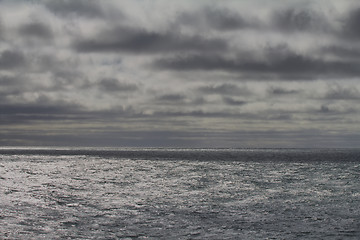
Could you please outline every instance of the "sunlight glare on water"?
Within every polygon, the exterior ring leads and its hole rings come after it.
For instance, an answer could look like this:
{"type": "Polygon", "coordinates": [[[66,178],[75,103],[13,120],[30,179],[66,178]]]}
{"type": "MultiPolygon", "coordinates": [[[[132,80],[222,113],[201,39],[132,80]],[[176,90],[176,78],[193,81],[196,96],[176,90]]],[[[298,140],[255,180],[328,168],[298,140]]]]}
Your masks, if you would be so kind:
{"type": "Polygon", "coordinates": [[[359,157],[359,151],[349,152],[300,151],[283,150],[279,152],[267,150],[249,151],[223,150],[219,151],[201,150],[127,150],[119,151],[106,149],[101,151],[83,150],[62,150],[52,154],[38,150],[33,152],[22,152],[17,149],[13,153],[3,149],[0,153],[0,237],[6,239],[54,239],[61,238],[110,239],[126,238],[133,239],[145,238],[152,239],[262,239],[267,238],[284,239],[358,239],[360,235],[360,162],[355,160],[359,157]],[[321,159],[321,156],[347,156],[352,160],[321,159]]]}

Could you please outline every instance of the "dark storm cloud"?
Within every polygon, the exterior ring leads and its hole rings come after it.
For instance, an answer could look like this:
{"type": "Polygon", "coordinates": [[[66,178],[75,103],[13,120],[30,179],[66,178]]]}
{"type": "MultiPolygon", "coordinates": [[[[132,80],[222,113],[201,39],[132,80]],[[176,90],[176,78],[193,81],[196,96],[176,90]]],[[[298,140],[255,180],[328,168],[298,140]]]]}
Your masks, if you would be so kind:
{"type": "MultiPolygon", "coordinates": [[[[272,74],[279,78],[286,79],[286,78],[293,79],[301,78],[306,79],[311,79],[322,76],[331,77],[347,77],[358,76],[360,73],[360,64],[357,62],[348,62],[339,60],[329,61],[313,58],[292,52],[285,52],[287,53],[273,51],[271,55],[269,55],[268,59],[260,60],[252,60],[249,58],[242,57],[234,58],[228,58],[217,55],[199,55],[201,54],[180,56],[169,58],[162,58],[155,61],[153,66],[158,69],[180,71],[219,71],[236,72],[256,75],[262,78],[264,74],[272,74]]],[[[269,75],[264,75],[267,79],[269,75]]]]}
{"type": "Polygon", "coordinates": [[[51,39],[53,36],[52,30],[46,25],[42,23],[38,22],[34,22],[32,23],[28,23],[24,25],[19,28],[19,33],[24,37],[35,37],[41,39],[51,39]]]}
{"type": "Polygon", "coordinates": [[[89,0],[47,0],[46,2],[45,0],[45,5],[48,9],[57,14],[64,16],[77,15],[91,18],[92,17],[100,17],[104,16],[104,13],[99,1],[89,0]]]}
{"type": "Polygon", "coordinates": [[[15,68],[24,66],[26,64],[25,57],[21,52],[17,51],[10,50],[6,50],[0,53],[0,69],[13,69],[15,68]]]}
{"type": "Polygon", "coordinates": [[[226,31],[240,29],[248,27],[252,25],[249,21],[245,19],[238,13],[234,11],[228,10],[230,9],[220,8],[207,7],[196,12],[184,12],[179,15],[176,20],[178,24],[183,25],[187,25],[192,27],[205,25],[207,27],[215,29],[221,31],[226,31]]]}
{"type": "Polygon", "coordinates": [[[98,85],[101,90],[107,92],[130,92],[138,90],[138,86],[135,84],[125,83],[121,82],[115,78],[105,78],[98,81],[98,85]]]}
{"type": "Polygon", "coordinates": [[[170,32],[163,33],[148,31],[144,29],[139,29],[121,26],[107,31],[100,31],[95,38],[84,38],[74,42],[74,48],[79,52],[117,52],[140,53],[154,53],[180,51],[215,51],[226,50],[227,46],[226,41],[220,39],[206,38],[197,35],[191,36],[187,36],[170,32]]]}

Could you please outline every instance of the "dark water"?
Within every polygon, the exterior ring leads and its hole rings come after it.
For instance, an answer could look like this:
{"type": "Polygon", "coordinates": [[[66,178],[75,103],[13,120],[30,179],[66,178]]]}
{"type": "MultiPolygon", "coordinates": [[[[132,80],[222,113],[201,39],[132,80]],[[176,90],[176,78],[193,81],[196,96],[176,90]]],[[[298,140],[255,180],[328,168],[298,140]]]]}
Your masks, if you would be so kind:
{"type": "Polygon", "coordinates": [[[0,239],[360,239],[360,149],[220,149],[60,149],[17,149],[1,148],[0,153],[0,239]]]}

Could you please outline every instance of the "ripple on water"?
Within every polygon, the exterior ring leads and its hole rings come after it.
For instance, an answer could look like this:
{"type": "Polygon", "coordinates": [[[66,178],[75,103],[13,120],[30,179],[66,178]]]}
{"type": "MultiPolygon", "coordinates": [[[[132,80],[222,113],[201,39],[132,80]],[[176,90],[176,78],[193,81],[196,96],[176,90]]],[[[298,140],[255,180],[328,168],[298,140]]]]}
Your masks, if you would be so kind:
{"type": "Polygon", "coordinates": [[[309,162],[292,163],[280,162],[264,162],[214,161],[169,160],[163,161],[108,157],[86,156],[7,155],[1,157],[0,176],[0,236],[5,239],[34,238],[39,239],[74,238],[97,239],[137,238],[168,239],[237,239],[288,238],[307,239],[316,238],[337,239],[341,238],[358,239],[360,235],[360,179],[358,174],[359,164],[355,162],[333,162],[329,163],[309,162]]]}

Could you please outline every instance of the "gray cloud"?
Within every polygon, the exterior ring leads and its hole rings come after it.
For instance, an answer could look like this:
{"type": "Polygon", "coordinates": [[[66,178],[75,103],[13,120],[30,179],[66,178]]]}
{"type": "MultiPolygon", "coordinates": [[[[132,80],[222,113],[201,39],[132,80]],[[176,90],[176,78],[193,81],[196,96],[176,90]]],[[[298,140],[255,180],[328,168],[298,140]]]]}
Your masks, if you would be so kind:
{"type": "Polygon", "coordinates": [[[6,86],[10,86],[14,84],[22,83],[19,79],[11,76],[1,75],[0,76],[0,85],[6,86]]]}
{"type": "Polygon", "coordinates": [[[329,107],[325,105],[321,105],[319,112],[322,113],[329,113],[330,112],[330,108],[329,107]]]}
{"type": "Polygon", "coordinates": [[[7,98],[11,95],[20,95],[28,91],[32,91],[39,90],[38,88],[35,88],[29,84],[24,85],[24,79],[20,77],[16,76],[0,75],[0,99],[3,104],[7,102],[7,98]]]}
{"type": "Polygon", "coordinates": [[[299,92],[298,90],[290,90],[279,87],[273,87],[269,89],[268,88],[268,92],[273,95],[284,95],[295,94],[299,92]]]}
{"type": "Polygon", "coordinates": [[[322,76],[331,77],[345,77],[358,76],[360,73],[360,66],[358,62],[334,61],[328,61],[314,58],[292,52],[288,52],[285,54],[273,51],[271,56],[271,58],[263,60],[250,60],[242,58],[228,58],[217,55],[191,55],[179,56],[171,58],[162,58],[154,62],[153,66],[158,69],[181,71],[197,71],[201,70],[206,71],[219,71],[240,72],[257,76],[262,78],[262,74],[274,74],[276,77],[284,79],[288,78],[291,79],[295,78],[311,79],[322,76]]]}
{"type": "Polygon", "coordinates": [[[0,54],[0,69],[12,69],[24,66],[26,63],[25,56],[20,52],[18,51],[6,50],[1,53],[0,54]]]}
{"type": "Polygon", "coordinates": [[[360,99],[360,93],[357,88],[354,87],[350,88],[345,88],[338,85],[337,86],[333,86],[327,91],[325,95],[325,99],[344,100],[353,100],[360,99]]]}
{"type": "Polygon", "coordinates": [[[246,88],[239,88],[237,85],[226,83],[222,84],[212,85],[200,87],[197,90],[203,93],[210,94],[229,95],[247,95],[251,94],[250,90],[246,88]]]}
{"type": "Polygon", "coordinates": [[[90,0],[75,0],[77,1],[69,0],[48,0],[46,1],[45,2],[45,6],[52,11],[57,14],[59,14],[63,16],[77,15],[91,18],[92,17],[100,17],[104,16],[104,13],[102,8],[98,1],[90,0]]]}
{"type": "Polygon", "coordinates": [[[1,42],[4,38],[4,34],[5,30],[4,32],[1,16],[0,15],[0,40],[1,42]]]}
{"type": "Polygon", "coordinates": [[[333,105],[327,104],[322,104],[318,110],[314,111],[314,115],[309,118],[313,121],[331,122],[336,121],[344,121],[344,118],[345,120],[347,116],[355,115],[359,113],[360,112],[353,108],[351,108],[339,109],[339,108],[333,105]]]}
{"type": "Polygon", "coordinates": [[[105,78],[98,81],[98,85],[101,90],[107,92],[130,92],[138,90],[138,86],[135,84],[125,83],[121,82],[115,78],[105,78]]]}
{"type": "Polygon", "coordinates": [[[328,29],[329,27],[324,18],[323,18],[317,13],[313,10],[309,9],[290,8],[283,10],[274,12],[272,17],[273,25],[279,29],[283,31],[291,32],[296,31],[323,31],[328,29]]]}
{"type": "MultiPolygon", "coordinates": [[[[255,147],[249,143],[249,139],[264,140],[265,144],[263,147],[277,147],[279,143],[285,147],[293,147],[294,142],[297,147],[343,147],[356,146],[360,139],[360,134],[352,132],[325,132],[315,129],[307,128],[307,129],[287,131],[271,130],[267,131],[251,130],[225,131],[216,131],[212,130],[206,131],[167,131],[163,130],[133,131],[118,129],[97,129],[101,131],[90,131],[87,129],[80,133],[75,134],[69,130],[62,133],[51,131],[49,136],[49,131],[40,131],[35,133],[32,131],[21,131],[9,133],[0,133],[0,143],[4,145],[28,145],[51,146],[68,146],[66,143],[72,146],[114,146],[159,147],[159,146],[166,147],[238,147],[255,147]]],[[[134,157],[135,152],[131,152],[130,157],[134,157]]]]}
{"type": "Polygon", "coordinates": [[[43,95],[41,95],[34,101],[26,103],[4,103],[0,104],[0,112],[2,113],[0,117],[0,124],[14,124],[21,123],[36,124],[36,121],[41,121],[57,123],[61,123],[65,120],[69,120],[77,122],[86,121],[90,122],[93,121],[113,121],[119,117],[125,118],[134,117],[143,117],[143,115],[135,113],[131,107],[126,108],[122,107],[113,107],[112,109],[102,110],[95,110],[89,109],[82,105],[71,101],[55,100],[43,95]]]}
{"type": "Polygon", "coordinates": [[[341,58],[349,59],[360,60],[360,49],[358,48],[353,47],[335,46],[328,46],[320,49],[319,52],[323,54],[328,54],[341,58]]]}
{"type": "Polygon", "coordinates": [[[31,22],[33,23],[28,23],[24,25],[19,28],[19,33],[24,37],[34,37],[40,39],[47,39],[45,40],[51,39],[53,38],[53,34],[51,29],[46,25],[40,22],[31,22]]]}
{"type": "Polygon", "coordinates": [[[176,20],[181,25],[186,25],[194,27],[195,26],[200,26],[204,25],[204,27],[212,28],[220,31],[224,31],[235,30],[244,28],[249,27],[252,25],[249,21],[245,19],[238,13],[234,11],[224,8],[220,9],[211,7],[206,7],[199,11],[193,12],[184,12],[179,15],[176,20]]]}
{"type": "Polygon", "coordinates": [[[360,21],[360,8],[356,8],[351,11],[350,12],[347,17],[345,17],[343,28],[342,36],[348,37],[352,39],[359,39],[360,35],[360,31],[359,27],[360,21]]]}
{"type": "Polygon", "coordinates": [[[45,97],[41,97],[35,102],[29,103],[15,104],[6,103],[8,104],[0,104],[0,111],[2,114],[0,118],[0,123],[5,124],[14,124],[21,123],[32,122],[40,120],[45,121],[61,120],[70,119],[79,119],[83,118],[81,113],[82,109],[79,105],[71,103],[58,102],[54,102],[49,99],[45,97]]]}
{"type": "Polygon", "coordinates": [[[86,38],[78,40],[74,42],[74,48],[79,52],[117,52],[140,53],[156,53],[163,52],[186,51],[215,51],[226,50],[227,46],[227,42],[220,39],[206,38],[199,36],[188,36],[171,32],[162,33],[127,27],[122,27],[124,26],[105,31],[100,31],[98,35],[93,38],[86,38]]]}
{"type": "Polygon", "coordinates": [[[35,103],[31,104],[14,104],[0,105],[0,111],[5,115],[17,115],[26,114],[37,115],[41,114],[42,115],[55,114],[57,115],[73,113],[78,113],[79,108],[72,105],[63,106],[59,105],[39,105],[38,103],[35,103]]]}
{"type": "Polygon", "coordinates": [[[224,97],[223,100],[227,105],[240,106],[246,104],[247,104],[247,102],[242,100],[237,100],[233,98],[229,97],[224,97]]]}
{"type": "Polygon", "coordinates": [[[167,95],[162,95],[157,98],[157,100],[161,101],[162,102],[181,102],[185,100],[187,98],[183,95],[179,94],[165,94],[167,95]]]}
{"type": "Polygon", "coordinates": [[[322,140],[350,137],[346,132],[354,132],[359,124],[359,105],[360,48],[356,41],[360,35],[358,27],[360,10],[346,2],[339,3],[335,0],[323,1],[287,1],[283,3],[272,1],[227,1],[209,6],[208,2],[183,1],[174,3],[161,0],[153,4],[146,1],[40,0],[34,4],[28,1],[0,1],[0,42],[0,141],[5,144],[10,140],[63,145],[75,143],[112,145],[157,146],[196,144],[200,146],[237,146],[251,142],[259,147],[269,143],[275,146],[309,146],[322,140]],[[166,14],[155,14],[165,10],[166,14]]]}

